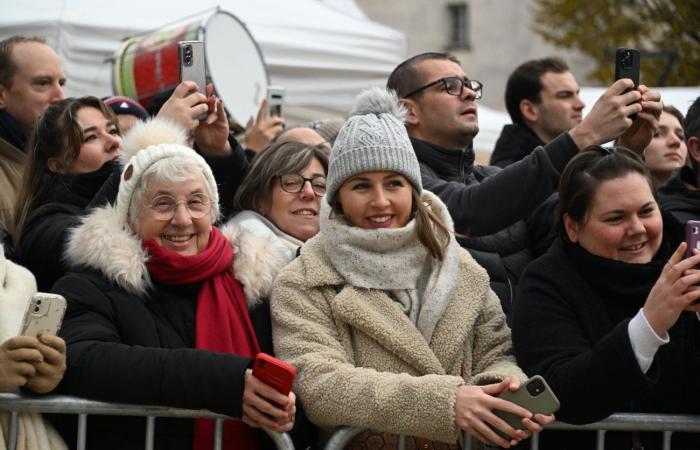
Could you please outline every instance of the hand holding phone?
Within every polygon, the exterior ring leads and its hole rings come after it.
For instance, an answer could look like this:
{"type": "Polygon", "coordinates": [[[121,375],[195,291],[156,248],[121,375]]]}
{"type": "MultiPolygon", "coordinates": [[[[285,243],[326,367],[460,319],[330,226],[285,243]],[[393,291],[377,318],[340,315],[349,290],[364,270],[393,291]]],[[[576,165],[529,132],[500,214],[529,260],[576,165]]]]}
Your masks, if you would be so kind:
{"type": "MultiPolygon", "coordinates": [[[[551,415],[559,409],[560,403],[551,389],[542,376],[535,375],[523,383],[518,390],[514,391],[507,390],[498,395],[498,397],[521,406],[534,414],[551,415]]],[[[494,413],[515,429],[523,429],[522,417],[514,414],[499,410],[494,410],[494,413]]],[[[503,435],[506,439],[511,439],[498,430],[496,430],[499,434],[503,435]]]]}
{"type": "Polygon", "coordinates": [[[66,308],[66,301],[64,297],[57,294],[43,293],[39,292],[34,295],[25,311],[20,331],[20,335],[37,337],[41,334],[45,334],[56,335],[61,325],[66,308]]]}
{"type": "Polygon", "coordinates": [[[285,362],[264,353],[259,353],[254,361],[252,375],[272,387],[279,392],[285,395],[290,393],[296,373],[296,368],[285,362]]]}

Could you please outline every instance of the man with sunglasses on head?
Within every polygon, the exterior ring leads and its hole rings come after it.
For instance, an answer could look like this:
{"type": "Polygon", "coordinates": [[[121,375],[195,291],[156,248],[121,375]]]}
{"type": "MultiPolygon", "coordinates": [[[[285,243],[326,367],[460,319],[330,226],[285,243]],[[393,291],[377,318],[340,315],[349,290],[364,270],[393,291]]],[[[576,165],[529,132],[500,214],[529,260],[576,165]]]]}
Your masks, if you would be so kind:
{"type": "Polygon", "coordinates": [[[532,257],[530,233],[523,220],[556,190],[561,172],[570,158],[586,147],[607,142],[620,137],[620,144],[633,149],[643,149],[651,139],[661,111],[660,95],[642,86],[623,95],[624,89],[633,87],[632,80],[618,80],[603,94],[583,121],[569,131],[561,134],[546,145],[536,149],[524,159],[504,169],[474,164],[473,140],[479,130],[477,100],[482,97],[483,83],[468,78],[457,59],[451,55],[433,52],[416,55],[397,66],[388,79],[387,88],[395,91],[400,101],[407,109],[405,123],[420,165],[423,187],[439,196],[447,206],[453,219],[456,231],[469,236],[461,242],[489,273],[494,291],[499,295],[506,314],[508,314],[518,275],[532,257]],[[633,122],[628,116],[638,113],[638,119],[633,122]]]}

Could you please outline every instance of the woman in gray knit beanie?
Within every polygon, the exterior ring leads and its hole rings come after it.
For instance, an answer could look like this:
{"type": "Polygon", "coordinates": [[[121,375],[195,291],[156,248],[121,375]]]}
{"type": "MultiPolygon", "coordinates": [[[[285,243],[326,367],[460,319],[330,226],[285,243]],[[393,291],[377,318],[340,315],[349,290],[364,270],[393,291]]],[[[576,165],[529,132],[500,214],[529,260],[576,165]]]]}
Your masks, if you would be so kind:
{"type": "Polygon", "coordinates": [[[414,436],[416,448],[453,448],[463,431],[484,442],[506,447],[514,445],[555,419],[551,416],[536,415],[496,396],[503,391],[517,389],[524,375],[514,362],[510,333],[498,300],[489,287],[487,274],[455,240],[452,221],[444,204],[432,193],[422,190],[419,165],[402,121],[404,113],[394,93],[375,88],[361,94],[351,115],[339,133],[329,161],[325,201],[321,203],[320,233],[303,246],[300,256],[279,273],[274,286],[271,305],[276,355],[300,368],[295,388],[311,420],[322,428],[348,426],[371,430],[356,436],[357,443],[382,442],[381,448],[396,448],[396,434],[414,436]],[[522,418],[522,429],[514,429],[496,415],[496,411],[512,413],[522,418]]]}

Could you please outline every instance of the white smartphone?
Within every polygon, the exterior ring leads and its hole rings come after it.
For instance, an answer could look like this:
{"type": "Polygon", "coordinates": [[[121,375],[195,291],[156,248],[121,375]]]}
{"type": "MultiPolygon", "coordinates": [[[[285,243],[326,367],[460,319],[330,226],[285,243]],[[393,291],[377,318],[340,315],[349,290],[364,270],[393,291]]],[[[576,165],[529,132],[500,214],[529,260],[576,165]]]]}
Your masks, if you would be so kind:
{"type": "Polygon", "coordinates": [[[268,117],[276,116],[278,117],[282,117],[282,106],[285,102],[285,88],[280,86],[267,86],[267,93],[268,111],[267,113],[268,117]]]}
{"type": "Polygon", "coordinates": [[[60,328],[66,308],[66,301],[64,297],[58,294],[44,293],[39,292],[33,296],[24,315],[19,335],[36,337],[40,334],[47,334],[56,335],[60,328]]]}
{"type": "MultiPolygon", "coordinates": [[[[199,92],[206,96],[206,65],[204,47],[203,41],[180,41],[178,44],[178,49],[180,72],[180,81],[192,81],[196,83],[199,92]]],[[[207,117],[207,113],[203,113],[196,117],[200,120],[205,120],[207,117]]]]}

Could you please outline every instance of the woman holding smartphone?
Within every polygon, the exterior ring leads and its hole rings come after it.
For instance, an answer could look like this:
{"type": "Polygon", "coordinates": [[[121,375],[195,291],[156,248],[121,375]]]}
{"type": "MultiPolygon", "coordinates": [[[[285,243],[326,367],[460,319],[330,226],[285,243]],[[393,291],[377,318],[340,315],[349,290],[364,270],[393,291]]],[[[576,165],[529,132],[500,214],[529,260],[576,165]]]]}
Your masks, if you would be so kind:
{"type": "Polygon", "coordinates": [[[303,246],[300,256],[283,269],[275,283],[271,304],[275,350],[280,357],[299,368],[296,386],[310,420],[322,427],[350,426],[374,430],[355,438],[362,443],[385,439],[383,448],[395,448],[397,433],[416,437],[418,448],[445,448],[458,441],[462,430],[484,442],[511,447],[553,420],[553,416],[533,415],[524,408],[497,397],[503,391],[517,389],[524,376],[512,358],[510,335],[499,301],[489,287],[487,274],[456,242],[447,208],[437,197],[422,189],[419,166],[402,121],[404,113],[394,94],[376,88],[363,93],[339,135],[330,158],[325,199],[321,202],[320,232],[303,246]],[[522,417],[522,429],[515,430],[494,414],[497,410],[511,412],[522,417]]]}
{"type": "MultiPolygon", "coordinates": [[[[596,422],[615,412],[700,413],[700,322],[696,313],[700,306],[692,304],[700,297],[700,290],[694,287],[700,280],[700,253],[685,259],[686,244],[675,241],[676,231],[666,228],[654,196],[653,183],[648,169],[636,155],[623,148],[592,147],[571,160],[562,175],[559,190],[559,214],[560,236],[545,254],[526,268],[518,288],[513,318],[513,341],[518,362],[528,374],[539,374],[545,377],[561,402],[558,419],[577,424],[596,422]]],[[[586,449],[595,447],[595,433],[580,437],[567,433],[547,431],[540,438],[541,448],[564,449],[586,449]]],[[[607,448],[661,448],[661,435],[607,432],[607,448]]],[[[700,449],[698,436],[675,433],[672,449],[700,449]]]]}

